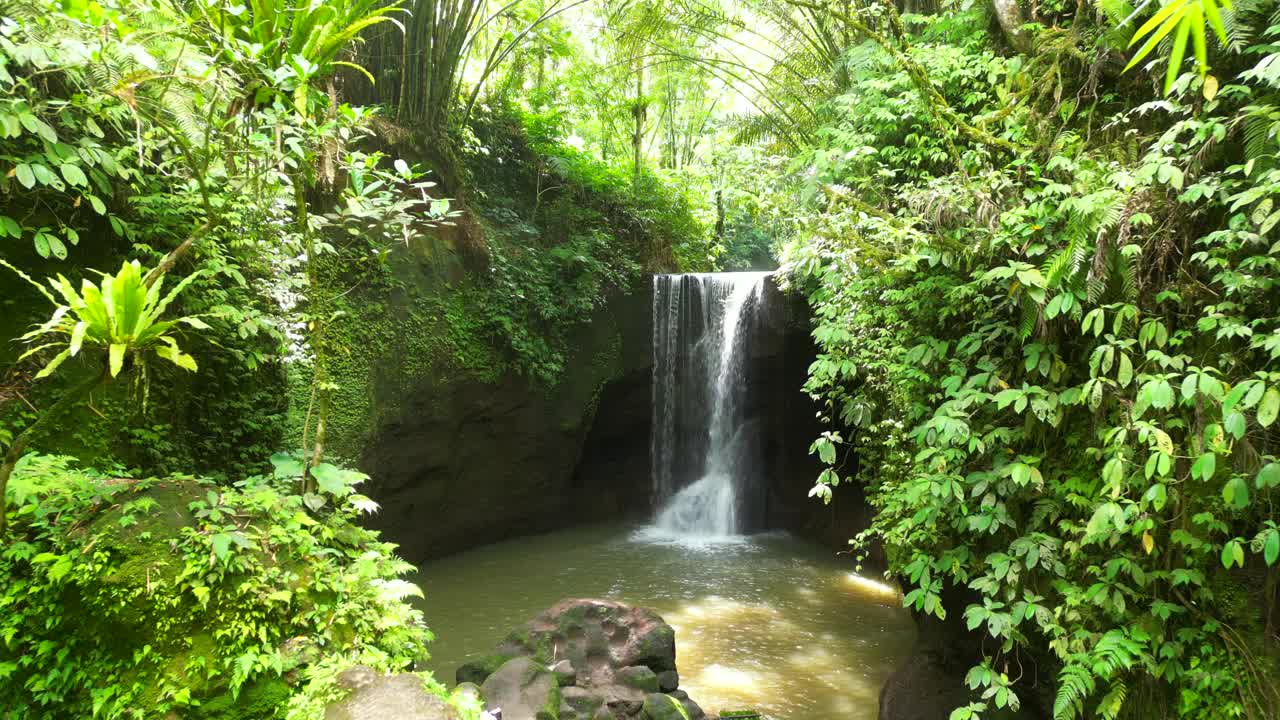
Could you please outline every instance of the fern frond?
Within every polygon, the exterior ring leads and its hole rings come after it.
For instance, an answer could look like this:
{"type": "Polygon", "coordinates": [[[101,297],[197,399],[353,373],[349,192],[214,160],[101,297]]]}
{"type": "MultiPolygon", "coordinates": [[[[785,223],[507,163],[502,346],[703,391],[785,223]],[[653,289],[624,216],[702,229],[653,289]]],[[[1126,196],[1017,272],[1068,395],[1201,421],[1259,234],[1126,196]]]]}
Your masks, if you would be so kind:
{"type": "Polygon", "coordinates": [[[1060,671],[1058,676],[1059,686],[1054,703],[1053,720],[1074,720],[1083,714],[1085,700],[1095,691],[1095,680],[1088,667],[1083,664],[1078,655],[1060,671]]]}

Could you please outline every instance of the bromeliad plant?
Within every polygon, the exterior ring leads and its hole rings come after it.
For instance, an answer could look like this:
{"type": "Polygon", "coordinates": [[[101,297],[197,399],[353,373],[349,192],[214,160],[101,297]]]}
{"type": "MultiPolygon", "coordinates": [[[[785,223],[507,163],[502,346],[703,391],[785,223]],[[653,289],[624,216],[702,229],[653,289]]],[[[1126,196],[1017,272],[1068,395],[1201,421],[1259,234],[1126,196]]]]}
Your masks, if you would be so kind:
{"type": "Polygon", "coordinates": [[[0,265],[10,269],[34,287],[56,307],[49,320],[22,336],[22,340],[34,346],[21,356],[20,361],[42,352],[58,350],[36,375],[37,380],[50,376],[69,359],[83,355],[101,355],[101,369],[67,391],[32,424],[16,437],[7,451],[0,469],[0,534],[4,529],[4,492],[15,464],[25,451],[30,439],[72,407],[98,385],[116,378],[129,367],[138,367],[140,382],[145,386],[147,359],[152,355],[192,372],[197,370],[196,360],[180,348],[173,333],[181,323],[202,330],[209,326],[196,315],[162,320],[168,306],[200,273],[193,273],[182,280],[162,297],[163,273],[155,271],[146,274],[138,261],[124,262],[116,275],[103,274],[99,284],[85,278],[78,292],[61,273],[47,283],[62,299],[62,303],[49,290],[13,265],[0,259],[0,265]]]}
{"type": "Polygon", "coordinates": [[[198,37],[216,43],[210,53],[237,66],[245,76],[260,76],[249,87],[255,94],[255,102],[263,102],[277,91],[290,93],[298,113],[307,115],[307,92],[314,82],[331,77],[340,67],[352,68],[374,83],[374,77],[360,65],[339,59],[367,28],[387,22],[403,27],[393,14],[406,11],[396,3],[383,3],[378,0],[330,0],[320,3],[309,0],[252,0],[244,4],[233,4],[220,0],[202,0],[193,4],[190,12],[199,29],[198,37]]]}

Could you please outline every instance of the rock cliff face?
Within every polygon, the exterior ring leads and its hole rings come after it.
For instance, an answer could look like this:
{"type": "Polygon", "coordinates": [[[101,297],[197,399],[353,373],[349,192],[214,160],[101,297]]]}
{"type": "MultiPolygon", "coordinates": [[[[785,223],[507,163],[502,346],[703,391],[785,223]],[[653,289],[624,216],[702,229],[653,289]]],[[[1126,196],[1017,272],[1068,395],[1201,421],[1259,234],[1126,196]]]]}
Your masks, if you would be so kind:
{"type": "MultiPolygon", "coordinates": [[[[553,388],[540,388],[517,376],[482,379],[465,375],[421,373],[421,379],[408,383],[400,366],[368,374],[366,406],[395,409],[368,417],[364,443],[349,452],[374,479],[368,488],[383,508],[373,521],[409,560],[417,562],[511,537],[589,522],[647,518],[652,512],[649,454],[652,386],[652,281],[643,277],[629,293],[615,295],[576,331],[562,381],[553,388]]],[[[753,343],[747,421],[761,424],[767,480],[752,511],[758,528],[786,528],[840,547],[870,520],[860,497],[850,491],[839,493],[833,506],[825,507],[807,496],[819,469],[806,449],[820,431],[812,403],[800,390],[815,352],[809,333],[808,309],[801,298],[785,296],[770,282],[767,301],[771,309],[759,342],[753,343]]]]}
{"type": "Polygon", "coordinates": [[[647,442],[648,404],[638,416],[630,402],[647,393],[649,301],[643,291],[615,296],[577,331],[562,379],[554,388],[539,387],[522,377],[507,375],[491,381],[464,375],[426,376],[418,385],[401,389],[395,413],[379,419],[360,452],[360,467],[372,476],[371,493],[383,508],[372,521],[401,547],[401,554],[412,561],[420,561],[506,538],[644,510],[630,505],[637,483],[647,482],[647,471],[630,466],[635,451],[647,442]],[[599,452],[616,452],[614,471],[575,481],[575,473],[593,428],[613,425],[618,436],[599,452]],[[615,396],[627,401],[612,407],[615,396]]]}

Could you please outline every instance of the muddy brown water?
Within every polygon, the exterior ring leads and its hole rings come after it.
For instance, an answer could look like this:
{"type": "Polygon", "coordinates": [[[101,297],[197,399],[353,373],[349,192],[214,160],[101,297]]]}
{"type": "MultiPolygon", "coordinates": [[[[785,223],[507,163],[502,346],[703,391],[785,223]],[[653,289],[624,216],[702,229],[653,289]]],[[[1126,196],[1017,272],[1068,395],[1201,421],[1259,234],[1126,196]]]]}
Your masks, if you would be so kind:
{"type": "Polygon", "coordinates": [[[572,529],[485,546],[423,565],[418,578],[425,592],[423,606],[434,634],[429,667],[440,681],[452,686],[457,666],[487,654],[510,632],[559,600],[570,597],[607,598],[653,608],[676,629],[677,662],[682,688],[712,716],[721,711],[752,708],[775,720],[875,720],[879,689],[888,675],[909,652],[916,632],[897,590],[872,577],[854,574],[852,561],[781,532],[703,542],[661,536],[642,528],[609,526],[572,529]]]}

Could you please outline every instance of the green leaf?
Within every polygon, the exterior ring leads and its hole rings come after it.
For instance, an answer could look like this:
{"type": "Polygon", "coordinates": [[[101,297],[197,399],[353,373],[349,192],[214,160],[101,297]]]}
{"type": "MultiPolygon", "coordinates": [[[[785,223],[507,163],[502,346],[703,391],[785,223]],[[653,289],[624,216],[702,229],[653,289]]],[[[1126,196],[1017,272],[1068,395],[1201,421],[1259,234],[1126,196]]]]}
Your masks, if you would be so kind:
{"type": "Polygon", "coordinates": [[[1228,507],[1238,510],[1243,509],[1249,505],[1249,490],[1243,478],[1236,476],[1224,485],[1222,493],[1224,501],[1228,507]]]}
{"type": "Polygon", "coordinates": [[[274,468],[274,474],[276,478],[281,479],[297,478],[301,476],[303,472],[303,464],[300,459],[293,454],[282,452],[278,452],[271,456],[270,461],[274,468]]]}
{"type": "Polygon", "coordinates": [[[109,365],[110,373],[113,378],[118,376],[122,369],[125,353],[128,347],[124,344],[118,343],[111,343],[109,349],[109,365]]]}
{"type": "Polygon", "coordinates": [[[55,583],[59,581],[69,573],[73,567],[73,561],[69,555],[65,555],[60,557],[54,565],[50,567],[48,574],[49,580],[55,583]]]}
{"type": "Polygon", "coordinates": [[[1232,540],[1224,545],[1221,554],[1221,562],[1225,568],[1230,569],[1234,564],[1243,567],[1244,565],[1244,554],[1242,544],[1237,540],[1232,540]]]}
{"type": "Polygon", "coordinates": [[[344,495],[348,490],[347,473],[328,463],[321,463],[312,468],[311,475],[315,480],[319,490],[332,495],[344,495]]]}
{"type": "Polygon", "coordinates": [[[1162,16],[1167,15],[1164,10],[1175,12],[1186,4],[1186,0],[1176,0],[1149,21],[1136,32],[1130,42],[1130,46],[1140,40],[1145,32],[1157,22],[1157,18],[1163,19],[1163,23],[1147,40],[1124,68],[1122,72],[1126,72],[1138,64],[1157,47],[1159,43],[1173,28],[1177,26],[1180,19],[1179,15],[1162,16]],[[1170,10],[1170,6],[1174,7],[1170,10]]]}
{"type": "Polygon", "coordinates": [[[1258,472],[1255,480],[1255,484],[1258,489],[1266,489],[1280,485],[1280,464],[1272,462],[1266,465],[1258,472]]]}
{"type": "Polygon", "coordinates": [[[1167,500],[1167,490],[1164,484],[1158,483],[1151,486],[1144,495],[1144,499],[1148,501],[1157,512],[1162,510],[1166,504],[1167,500]]]}
{"type": "Polygon", "coordinates": [[[60,166],[60,172],[67,183],[73,186],[88,186],[88,180],[82,169],[75,164],[65,163],[60,166]]]}
{"type": "Polygon", "coordinates": [[[1239,412],[1231,412],[1224,418],[1224,426],[1225,430],[1238,440],[1243,437],[1246,431],[1246,419],[1243,413],[1239,412]]]}
{"type": "Polygon", "coordinates": [[[1167,94],[1171,92],[1178,76],[1181,64],[1185,55],[1186,46],[1191,27],[1190,19],[1184,16],[1182,22],[1180,22],[1168,63],[1164,92],[1167,94]]]}
{"type": "Polygon", "coordinates": [[[15,174],[18,181],[21,185],[28,189],[34,188],[36,182],[35,175],[30,165],[23,163],[17,165],[15,174]]]}
{"type": "Polygon", "coordinates": [[[1174,0],[1161,8],[1156,14],[1137,29],[1129,43],[1129,48],[1154,29],[1171,18],[1176,19],[1175,14],[1182,10],[1190,0],[1174,0]]]}
{"type": "Polygon", "coordinates": [[[219,533],[212,536],[211,541],[212,550],[214,555],[217,559],[225,562],[229,560],[231,554],[230,549],[232,538],[231,534],[227,533],[219,533]]]}
{"type": "Polygon", "coordinates": [[[51,250],[49,242],[49,234],[40,232],[34,236],[33,241],[36,252],[43,258],[49,258],[51,254],[51,250]]]}
{"type": "Polygon", "coordinates": [[[1280,530],[1272,529],[1268,533],[1264,545],[1264,559],[1267,565],[1273,565],[1280,556],[1280,530]]]}
{"type": "Polygon", "coordinates": [[[52,374],[63,362],[71,356],[69,350],[63,350],[50,361],[35,377],[35,379],[42,379],[52,374]]]}
{"type": "Polygon", "coordinates": [[[1208,452],[1200,455],[1193,464],[1191,471],[1192,477],[1198,477],[1206,481],[1212,478],[1216,469],[1216,455],[1212,452],[1208,452]]]}
{"type": "Polygon", "coordinates": [[[87,324],[83,321],[79,321],[74,327],[71,336],[68,347],[70,355],[74,357],[80,351],[85,335],[87,324]]]}
{"type": "Polygon", "coordinates": [[[1266,390],[1258,407],[1256,417],[1259,424],[1263,427],[1269,427],[1275,420],[1280,409],[1280,391],[1275,387],[1271,387],[1266,390]]]}

